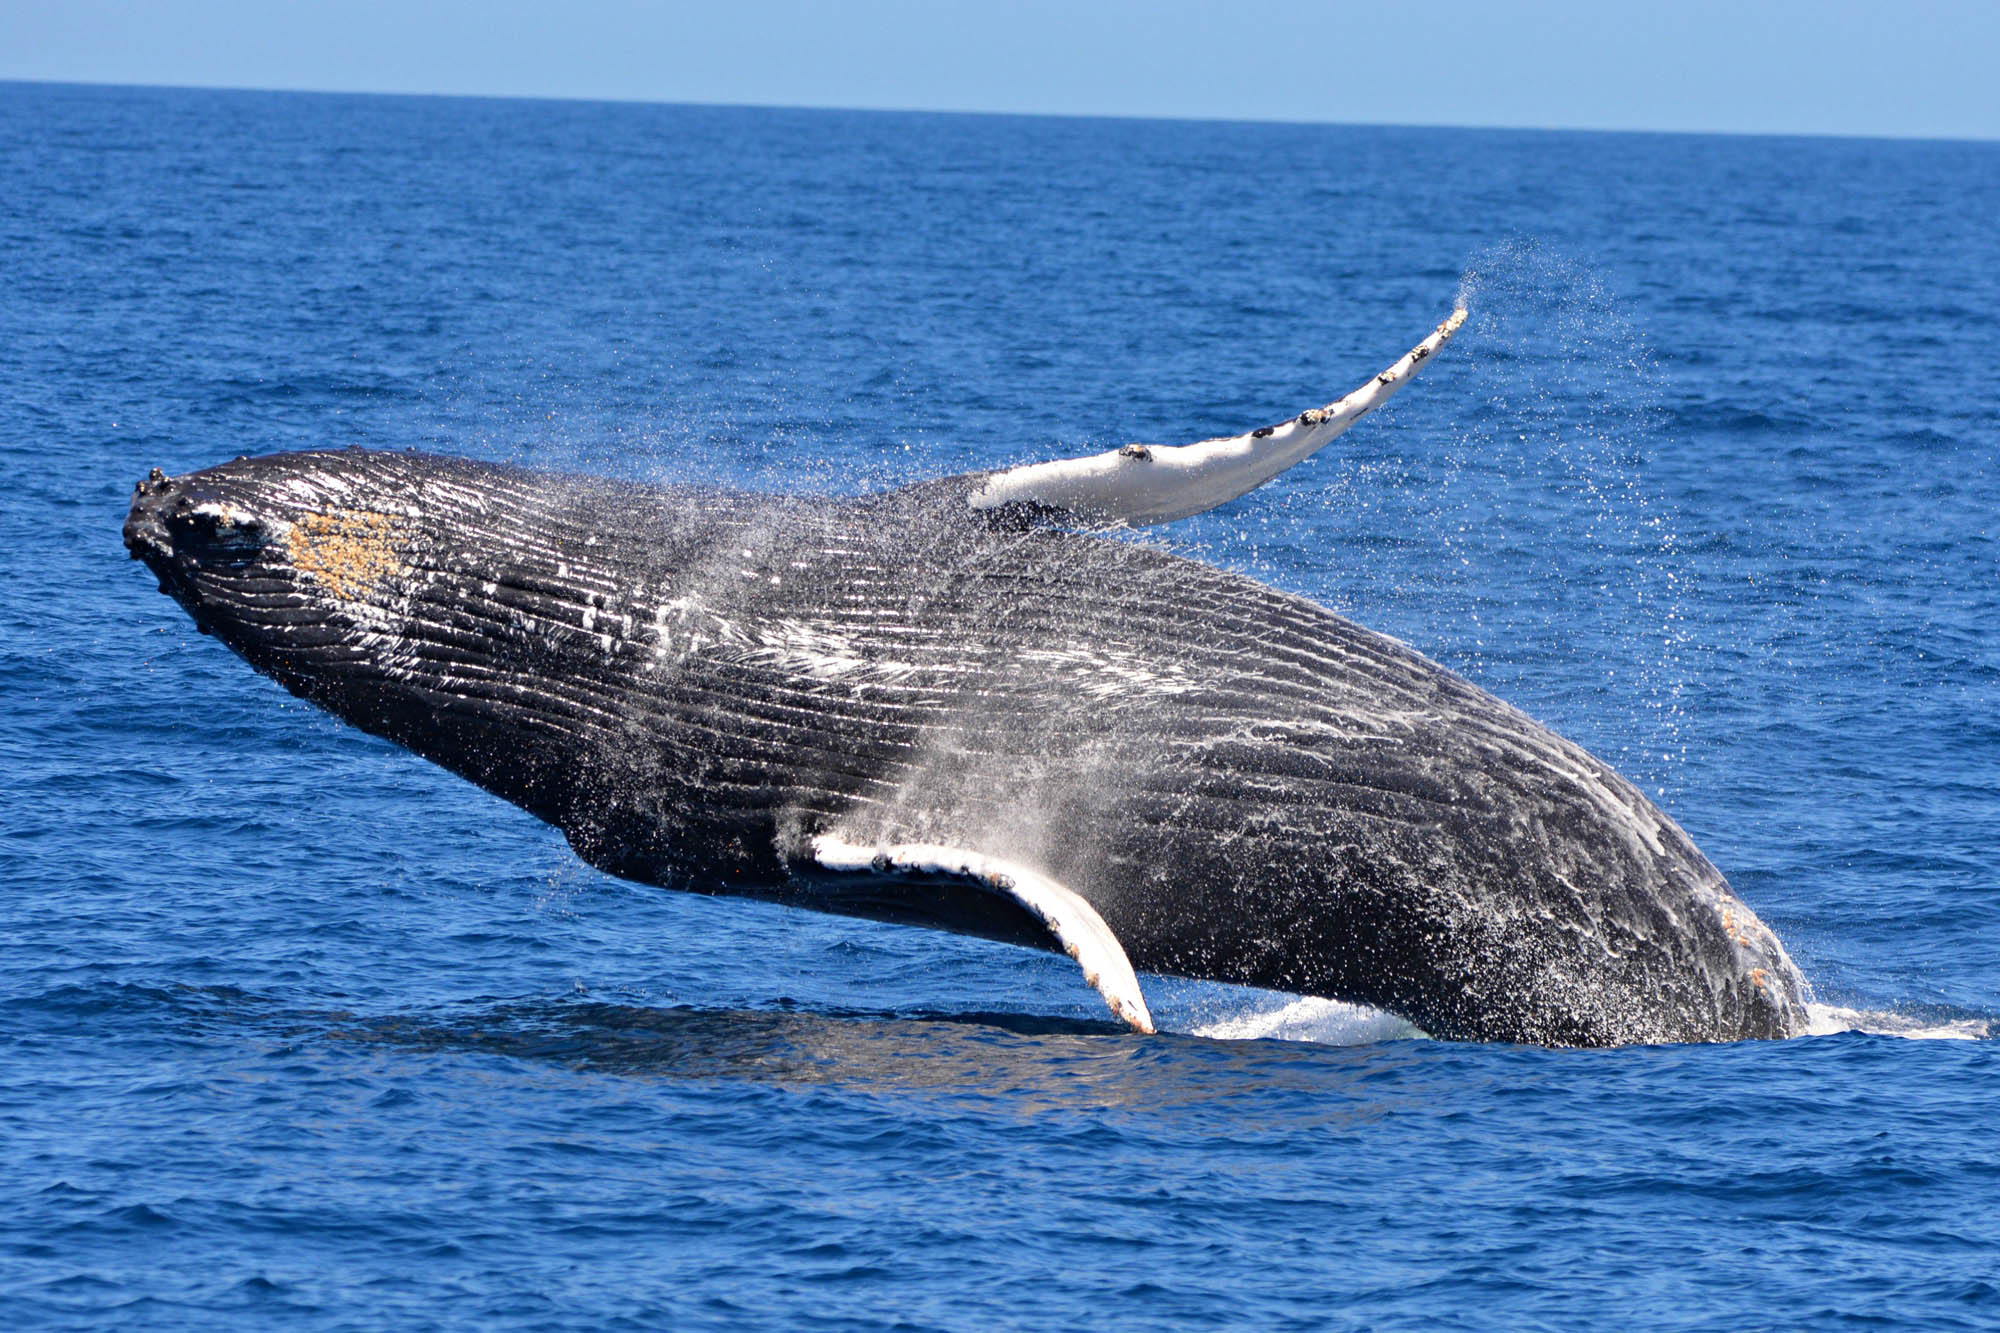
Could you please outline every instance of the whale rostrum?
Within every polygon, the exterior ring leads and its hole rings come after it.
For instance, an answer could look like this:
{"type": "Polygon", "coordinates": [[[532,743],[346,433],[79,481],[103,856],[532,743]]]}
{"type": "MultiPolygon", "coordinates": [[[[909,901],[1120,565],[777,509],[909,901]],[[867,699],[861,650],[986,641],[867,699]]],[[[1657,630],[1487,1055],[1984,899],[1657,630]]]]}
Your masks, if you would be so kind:
{"type": "Polygon", "coordinates": [[[645,883],[966,933],[1070,955],[1125,1025],[1151,1032],[1142,973],[1239,983],[1378,1006],[1438,1037],[1577,1045],[1786,1036],[1804,1028],[1805,982],[1781,945],[1672,820],[1606,764],[1406,646],[1252,579],[1091,529],[1165,521],[1229,501],[1322,447],[1431,361],[1465,320],[1460,309],[1410,353],[1347,397],[1277,426],[1173,449],[1141,447],[839,499],[628,483],[415,453],[316,451],[251,458],[138,485],[124,537],[195,622],[293,692],[556,824],[591,865],[645,883]]]}

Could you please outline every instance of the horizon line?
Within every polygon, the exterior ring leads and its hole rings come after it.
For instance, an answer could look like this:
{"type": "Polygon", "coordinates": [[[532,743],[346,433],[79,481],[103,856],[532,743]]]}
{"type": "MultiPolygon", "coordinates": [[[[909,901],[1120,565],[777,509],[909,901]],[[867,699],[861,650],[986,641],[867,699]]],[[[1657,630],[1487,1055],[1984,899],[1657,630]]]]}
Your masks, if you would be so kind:
{"type": "Polygon", "coordinates": [[[59,87],[337,97],[367,97],[681,107],[729,110],[810,111],[892,115],[936,115],[1000,118],[1346,128],[1425,129],[1480,132],[1836,140],[1909,143],[2000,144],[2000,136],[1721,129],[1502,124],[1384,120],[1331,120],[1279,117],[1175,115],[1106,111],[1011,110],[984,108],[767,102],[705,101],[603,95],[282,86],[206,83],[134,83],[110,80],[0,77],[0,87],[59,87]]]}

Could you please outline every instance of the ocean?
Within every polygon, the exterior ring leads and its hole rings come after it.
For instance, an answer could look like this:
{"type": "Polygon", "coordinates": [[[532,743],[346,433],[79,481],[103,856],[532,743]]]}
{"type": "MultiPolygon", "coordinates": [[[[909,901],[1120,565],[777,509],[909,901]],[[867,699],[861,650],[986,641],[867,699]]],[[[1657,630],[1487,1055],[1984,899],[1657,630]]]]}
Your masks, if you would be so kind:
{"type": "Polygon", "coordinates": [[[1087,1322],[1138,1328],[2000,1328],[2000,377],[2000,144],[1061,119],[0,84],[0,1309],[10,1327],[1038,1329],[1087,1322]],[[843,494],[1000,464],[1233,433],[1332,400],[1389,363],[1464,297],[1472,320],[1414,386],[1311,462],[1216,512],[1138,536],[1313,598],[1454,668],[1608,760],[1663,804],[1785,942],[1816,988],[1814,1032],[1788,1041],[1581,1051],[1431,1041],[1391,1017],[1322,1000],[1148,978],[1159,1037],[1123,1033],[1066,959],[992,943],[618,882],[583,867],[554,829],[301,703],[197,632],[119,541],[132,483],[249,454],[321,446],[407,447],[648,480],[843,494]]]}

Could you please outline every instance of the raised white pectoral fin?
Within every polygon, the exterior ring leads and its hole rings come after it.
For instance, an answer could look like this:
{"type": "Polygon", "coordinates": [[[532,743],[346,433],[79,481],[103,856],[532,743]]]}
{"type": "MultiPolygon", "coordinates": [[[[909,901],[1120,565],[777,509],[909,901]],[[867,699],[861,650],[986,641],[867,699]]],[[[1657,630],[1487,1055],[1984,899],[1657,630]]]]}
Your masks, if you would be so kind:
{"type": "Polygon", "coordinates": [[[1150,1034],[1156,1031],[1135,973],[1119,941],[1098,912],[1085,899],[1057,881],[1023,866],[961,849],[929,844],[893,844],[870,847],[859,846],[822,834],[811,841],[813,859],[822,871],[881,875],[940,876],[965,880],[1012,899],[1039,920],[1083,971],[1086,981],[1101,993],[1114,1015],[1138,1032],[1150,1034]]]}
{"type": "Polygon", "coordinates": [[[1031,505],[1072,512],[1097,522],[1138,526],[1169,521],[1206,511],[1250,491],[1314,453],[1394,395],[1462,327],[1468,312],[1460,307],[1409,353],[1359,388],[1323,408],[1311,409],[1288,421],[1238,435],[1181,446],[1129,446],[1099,454],[1022,466],[993,474],[972,492],[968,502],[976,510],[993,510],[1012,505],[1031,505]]]}

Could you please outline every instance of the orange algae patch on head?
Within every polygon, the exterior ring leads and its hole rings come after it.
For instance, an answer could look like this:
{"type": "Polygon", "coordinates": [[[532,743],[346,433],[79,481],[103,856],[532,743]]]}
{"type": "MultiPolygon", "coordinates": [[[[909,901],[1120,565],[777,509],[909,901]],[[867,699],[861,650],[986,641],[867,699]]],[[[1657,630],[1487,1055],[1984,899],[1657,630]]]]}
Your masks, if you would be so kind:
{"type": "Polygon", "coordinates": [[[361,600],[383,580],[401,570],[399,519],[392,514],[363,510],[340,510],[304,515],[293,524],[286,538],[292,567],[315,578],[342,600],[361,600]]]}

